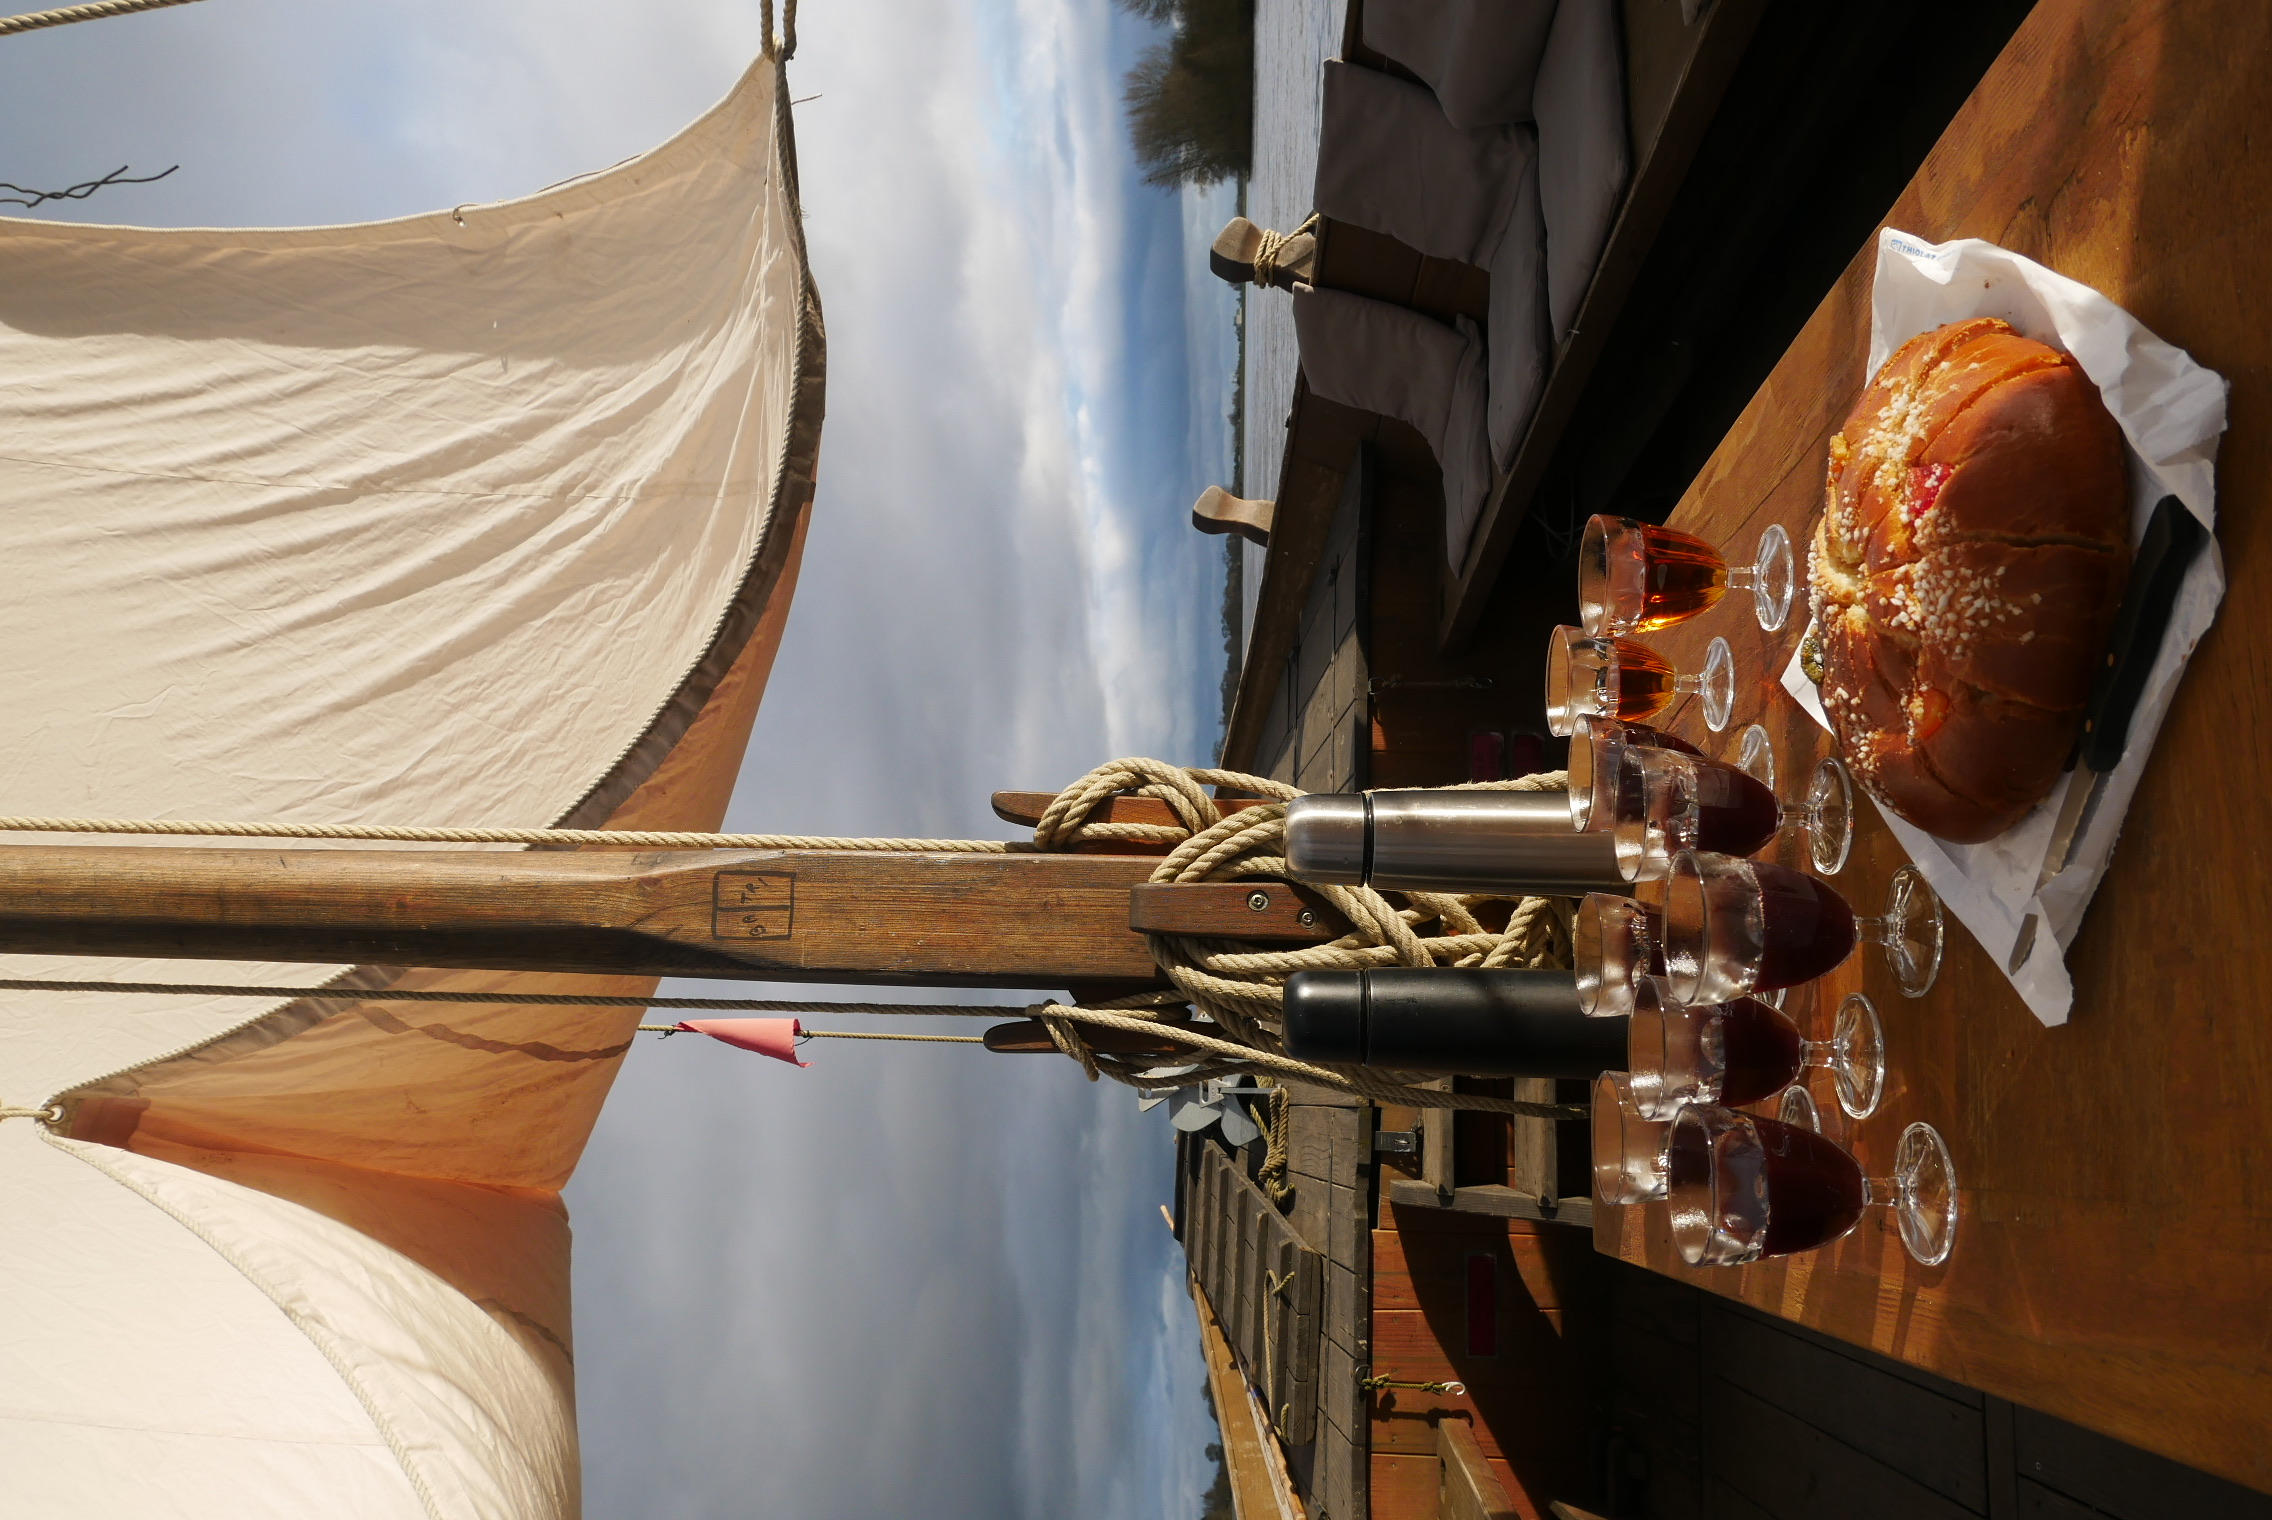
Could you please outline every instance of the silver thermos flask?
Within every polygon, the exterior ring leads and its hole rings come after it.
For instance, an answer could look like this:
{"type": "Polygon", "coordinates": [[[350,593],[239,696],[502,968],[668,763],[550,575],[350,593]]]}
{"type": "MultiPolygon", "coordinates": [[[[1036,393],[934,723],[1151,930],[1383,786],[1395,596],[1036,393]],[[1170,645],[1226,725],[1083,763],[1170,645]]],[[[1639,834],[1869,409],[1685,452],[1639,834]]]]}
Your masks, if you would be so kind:
{"type": "Polygon", "coordinates": [[[1289,871],[1299,880],[1320,884],[1367,885],[1376,889],[1569,895],[1630,891],[1607,831],[1576,832],[1565,791],[1408,790],[1303,796],[1287,804],[1286,843],[1289,871]]]}

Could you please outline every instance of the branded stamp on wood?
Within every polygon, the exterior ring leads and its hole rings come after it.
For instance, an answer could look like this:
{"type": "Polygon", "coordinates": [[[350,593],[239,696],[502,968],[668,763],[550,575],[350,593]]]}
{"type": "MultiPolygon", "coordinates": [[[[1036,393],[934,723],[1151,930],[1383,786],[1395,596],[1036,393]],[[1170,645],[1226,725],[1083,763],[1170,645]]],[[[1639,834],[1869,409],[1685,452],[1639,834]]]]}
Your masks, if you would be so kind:
{"type": "Polygon", "coordinates": [[[795,877],[793,873],[720,871],[714,881],[714,939],[784,939],[792,937],[795,877]]]}

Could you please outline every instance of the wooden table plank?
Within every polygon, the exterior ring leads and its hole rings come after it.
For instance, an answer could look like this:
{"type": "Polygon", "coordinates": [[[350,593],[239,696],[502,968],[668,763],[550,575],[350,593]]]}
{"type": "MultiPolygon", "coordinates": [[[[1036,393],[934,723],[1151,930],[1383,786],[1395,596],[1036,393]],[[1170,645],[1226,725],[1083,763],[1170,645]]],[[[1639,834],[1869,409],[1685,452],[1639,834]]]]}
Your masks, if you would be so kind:
{"type": "MultiPolygon", "coordinates": [[[[2272,489],[2272,240],[2272,159],[2257,141],[2272,125],[2272,8],[2249,0],[2042,0],[1886,220],[1928,240],[1983,236],[2094,286],[2232,382],[2231,425],[2219,460],[2220,538],[2233,591],[2190,668],[2130,814],[2121,847],[2069,960],[2078,993],[2070,1025],[2040,1028],[1981,949],[1954,921],[1941,982],[1921,1001],[1900,998],[1873,955],[1792,996],[1790,1010],[1819,1034],[1845,992],[1866,987],[1885,1021],[1892,1078],[1880,1113],[1843,1131],[1868,1167],[1882,1173],[1905,1124],[1926,1119],[1948,1137],[1963,1185],[1963,1219],[1951,1261],[1919,1268],[1875,1222],[1815,1256],[1733,1270],[1685,1272],[1670,1251],[1660,1211],[1598,1210],[1602,1248],[1963,1382],[2253,1486],[2272,1491],[2272,1320],[2263,1289],[2272,1252],[2272,1153],[2260,1141],[2272,1116],[2272,1002],[2253,950],[2272,911],[2272,806],[2261,783],[2272,742],[2264,667],[2272,603],[2256,591],[2272,561],[2265,506],[2272,489]]],[[[1861,387],[1874,249],[1864,248],[1740,419],[1671,519],[1744,553],[1767,520],[1804,540],[1821,487],[1823,447],[1861,387]]],[[[1773,682],[1796,635],[1763,636],[1734,599],[1691,626],[1665,632],[1660,647],[1693,665],[1714,633],[1734,644],[1743,683],[1734,726],[1713,737],[1687,712],[1674,725],[1724,755],[1755,719],[1773,732],[1786,793],[1829,745],[1773,682]]],[[[1902,852],[1867,808],[1852,861],[1836,885],[1875,912],[1902,852]]]]}

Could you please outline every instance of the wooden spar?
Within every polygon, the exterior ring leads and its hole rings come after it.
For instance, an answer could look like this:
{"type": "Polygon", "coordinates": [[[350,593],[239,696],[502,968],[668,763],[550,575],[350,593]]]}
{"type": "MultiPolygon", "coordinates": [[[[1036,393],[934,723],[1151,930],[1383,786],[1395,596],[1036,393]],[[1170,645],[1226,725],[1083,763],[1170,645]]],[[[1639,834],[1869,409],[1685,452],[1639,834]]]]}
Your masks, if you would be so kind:
{"type": "Polygon", "coordinates": [[[1128,855],[875,853],[846,851],[523,852],[0,846],[0,952],[388,965],[823,982],[1056,989],[1075,983],[1159,980],[1145,937],[1130,927],[1130,889],[1148,878],[1156,860],[1128,855]]]}

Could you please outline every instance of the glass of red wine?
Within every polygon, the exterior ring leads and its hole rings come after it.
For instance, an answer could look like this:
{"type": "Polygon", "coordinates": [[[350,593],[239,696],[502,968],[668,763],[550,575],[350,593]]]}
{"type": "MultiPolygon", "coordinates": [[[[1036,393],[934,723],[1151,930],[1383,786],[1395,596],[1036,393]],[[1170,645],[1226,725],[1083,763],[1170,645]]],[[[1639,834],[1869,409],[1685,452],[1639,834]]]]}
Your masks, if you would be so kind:
{"type": "Polygon", "coordinates": [[[1615,809],[1615,789],[1621,778],[1620,758],[1627,748],[1660,748],[1688,754],[1701,754],[1694,746],[1668,732],[1641,723],[1625,723],[1609,718],[1590,716],[1578,720],[1571,735],[1566,784],[1574,829],[1582,833],[1594,827],[1594,818],[1610,819],[1615,809]]]}
{"type": "Polygon", "coordinates": [[[1548,657],[1546,706],[1549,730],[1558,737],[1569,737],[1582,717],[1607,717],[1623,722],[1641,722],[1666,709],[1677,695],[1700,695],[1707,727],[1716,733],[1725,729],[1732,714],[1735,681],[1733,653],[1724,637],[1711,640],[1702,674],[1677,674],[1671,664],[1650,648],[1623,637],[1592,637],[1566,624],[1553,630],[1548,657]]]}
{"type": "Polygon", "coordinates": [[[1795,563],[1786,532],[1779,524],[1770,524],[1761,535],[1751,566],[1730,567],[1715,547],[1694,535],[1621,517],[1598,514],[1590,519],[1581,538],[1579,558],[1579,598],[1582,625],[1589,635],[1618,635],[1660,628],[1688,619],[1715,605],[1728,590],[1750,590],[1760,628],[1772,632],[1781,629],[1788,617],[1795,587],[1795,563]]]}
{"type": "Polygon", "coordinates": [[[1870,1178],[1849,1152],[1816,1132],[1781,1121],[1709,1105],[1687,1106],[1670,1122],[1664,1159],[1673,1242],[1689,1265],[1734,1265],[1816,1249],[1850,1233],[1870,1208],[1888,1209],[1909,1254],[1928,1267],[1945,1262],[1952,1248],[1959,1209],[1954,1163],[1943,1138],[1929,1124],[1911,1124],[1899,1139],[1892,1176],[1870,1178]]]}
{"type": "Polygon", "coordinates": [[[1643,998],[1628,1023],[1630,1087],[1637,1110],[1645,1118],[1668,1121],[1681,1105],[1702,1103],[1733,1107],[1759,1102],[1798,1083],[1810,1067],[1831,1072],[1843,1111],[1857,1119],[1875,1112],[1885,1085],[1883,1030],[1867,998],[1851,998],[1842,1006],[1831,1040],[1809,1042],[1789,1015],[1754,998],[1741,998],[1729,1003],[1678,1008],[1643,998]]]}
{"type": "Polygon", "coordinates": [[[1724,1003],[1765,990],[1795,986],[1822,976],[1845,960],[1859,941],[1879,946],[1904,996],[1921,997],[1938,974],[1944,930],[1939,903],[1920,874],[1907,865],[1895,873],[1886,915],[1857,919],[1843,898],[1825,883],[1783,866],[1687,849],[1673,856],[1659,942],[1669,993],[1684,1003],[1724,1003]]]}
{"type": "Polygon", "coordinates": [[[1664,1153],[1668,1124],[1641,1118],[1631,1103],[1626,1072],[1606,1072],[1594,1081],[1590,1114],[1595,1197],[1604,1203],[1626,1205],[1648,1202],[1665,1197],[1664,1153]]]}
{"type": "Polygon", "coordinates": [[[1602,788],[1613,799],[1609,820],[1619,866],[1629,880],[1659,880],[1667,874],[1671,856],[1685,847],[1732,855],[1754,854],[1782,832],[1793,830],[1806,834],[1811,862],[1822,875],[1834,874],[1844,866],[1852,844],[1852,785],[1842,762],[1826,757],[1813,771],[1806,797],[1794,805],[1779,802],[1772,789],[1740,769],[1705,757],[1629,748],[1619,755],[1621,774],[1616,789],[1602,788]]]}
{"type": "Polygon", "coordinates": [[[1581,900],[1572,923],[1572,961],[1580,1010],[1589,1016],[1610,1017],[1630,1014],[1653,982],[1662,976],[1661,915],[1631,897],[1593,892],[1581,900]]]}

